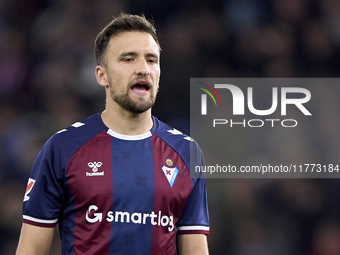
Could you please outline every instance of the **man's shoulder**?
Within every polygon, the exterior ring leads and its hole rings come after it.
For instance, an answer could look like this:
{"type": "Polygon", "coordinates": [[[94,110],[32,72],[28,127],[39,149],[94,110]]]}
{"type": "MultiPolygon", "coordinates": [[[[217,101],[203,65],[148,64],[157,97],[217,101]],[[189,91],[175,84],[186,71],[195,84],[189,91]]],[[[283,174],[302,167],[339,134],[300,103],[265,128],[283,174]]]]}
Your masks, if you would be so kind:
{"type": "Polygon", "coordinates": [[[155,125],[154,126],[154,130],[152,133],[157,136],[178,152],[188,152],[194,148],[196,149],[194,150],[200,150],[199,146],[196,141],[186,134],[177,129],[172,127],[165,123],[154,117],[153,116],[155,125]]]}
{"type": "Polygon", "coordinates": [[[185,143],[188,142],[194,142],[194,141],[191,137],[177,129],[172,127],[156,118],[157,117],[153,117],[154,123],[154,127],[152,131],[152,133],[157,135],[158,136],[163,139],[163,138],[170,141],[181,142],[185,143]]]}
{"type": "Polygon", "coordinates": [[[203,154],[199,146],[196,141],[189,136],[174,128],[155,118],[154,119],[154,130],[153,135],[158,137],[175,151],[182,159],[186,165],[189,171],[191,164],[195,165],[202,164],[203,158],[203,154]]]}
{"type": "Polygon", "coordinates": [[[95,114],[85,119],[74,123],[68,127],[61,130],[57,132],[54,136],[58,136],[63,139],[67,139],[78,138],[82,136],[90,136],[99,132],[104,129],[100,122],[98,120],[98,114],[95,114]]]}
{"type": "Polygon", "coordinates": [[[75,147],[73,146],[79,147],[90,139],[95,136],[102,131],[106,134],[105,126],[101,125],[100,121],[98,119],[98,113],[83,120],[74,123],[68,127],[61,130],[52,135],[50,139],[46,142],[45,146],[52,147],[75,147]]]}

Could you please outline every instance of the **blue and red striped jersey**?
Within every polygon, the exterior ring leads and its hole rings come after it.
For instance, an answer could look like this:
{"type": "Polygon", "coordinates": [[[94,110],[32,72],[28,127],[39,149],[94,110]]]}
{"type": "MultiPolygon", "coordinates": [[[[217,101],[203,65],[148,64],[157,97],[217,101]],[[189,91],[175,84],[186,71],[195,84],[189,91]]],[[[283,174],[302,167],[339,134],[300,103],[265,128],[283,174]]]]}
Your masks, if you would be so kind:
{"type": "Polygon", "coordinates": [[[190,138],[153,117],[153,128],[145,134],[134,136],[121,135],[107,128],[101,119],[99,113],[54,134],[42,148],[33,166],[24,198],[23,219],[25,223],[46,227],[53,227],[59,224],[62,246],[62,254],[174,254],[176,249],[176,234],[197,233],[209,234],[209,224],[205,183],[205,178],[190,178],[190,148],[196,152],[194,165],[203,165],[203,155],[196,142],[190,138]]]}

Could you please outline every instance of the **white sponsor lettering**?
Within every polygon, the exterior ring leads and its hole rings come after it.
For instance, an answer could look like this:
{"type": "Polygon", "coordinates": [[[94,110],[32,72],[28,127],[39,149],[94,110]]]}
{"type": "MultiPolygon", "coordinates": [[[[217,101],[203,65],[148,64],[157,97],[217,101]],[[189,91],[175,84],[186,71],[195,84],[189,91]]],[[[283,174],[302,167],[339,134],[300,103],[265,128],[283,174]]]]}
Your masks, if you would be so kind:
{"type": "Polygon", "coordinates": [[[94,213],[93,216],[95,217],[91,218],[90,219],[89,215],[92,210],[97,211],[98,209],[98,207],[94,205],[91,205],[88,209],[86,213],[86,220],[91,223],[94,223],[98,221],[101,222],[102,220],[102,213],[94,213]]]}
{"type": "MultiPolygon", "coordinates": [[[[160,226],[167,227],[169,232],[173,231],[174,227],[173,216],[162,215],[162,212],[160,211],[156,214],[153,210],[150,214],[148,213],[143,213],[135,212],[131,214],[128,212],[118,211],[112,212],[114,211],[110,211],[106,213],[105,221],[110,222],[130,223],[137,224],[146,224],[150,223],[154,226],[160,226]]],[[[96,212],[100,209],[95,205],[91,205],[86,212],[86,217],[85,215],[86,220],[90,223],[102,222],[103,218],[103,212],[96,212]]]]}

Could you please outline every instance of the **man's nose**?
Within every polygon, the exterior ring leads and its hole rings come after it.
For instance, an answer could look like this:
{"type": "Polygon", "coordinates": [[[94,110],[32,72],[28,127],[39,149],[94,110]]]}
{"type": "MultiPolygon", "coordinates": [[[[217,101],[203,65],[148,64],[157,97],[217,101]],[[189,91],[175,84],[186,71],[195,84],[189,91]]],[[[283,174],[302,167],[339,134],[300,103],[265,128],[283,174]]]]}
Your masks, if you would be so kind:
{"type": "Polygon", "coordinates": [[[150,69],[146,60],[140,60],[138,63],[136,71],[137,76],[138,75],[146,76],[150,75],[150,69]]]}

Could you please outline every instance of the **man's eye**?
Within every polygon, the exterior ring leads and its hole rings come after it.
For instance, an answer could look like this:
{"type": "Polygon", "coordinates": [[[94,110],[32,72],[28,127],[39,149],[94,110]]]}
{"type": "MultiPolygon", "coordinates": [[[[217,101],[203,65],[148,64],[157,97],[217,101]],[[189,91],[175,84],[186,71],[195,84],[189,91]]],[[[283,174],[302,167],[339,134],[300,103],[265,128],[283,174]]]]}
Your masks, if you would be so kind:
{"type": "Polygon", "coordinates": [[[148,62],[153,63],[157,63],[157,60],[155,59],[148,59],[148,62]]]}
{"type": "Polygon", "coordinates": [[[133,60],[133,58],[124,58],[123,61],[128,62],[134,61],[133,60]]]}

